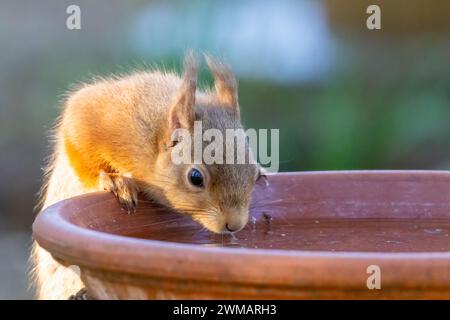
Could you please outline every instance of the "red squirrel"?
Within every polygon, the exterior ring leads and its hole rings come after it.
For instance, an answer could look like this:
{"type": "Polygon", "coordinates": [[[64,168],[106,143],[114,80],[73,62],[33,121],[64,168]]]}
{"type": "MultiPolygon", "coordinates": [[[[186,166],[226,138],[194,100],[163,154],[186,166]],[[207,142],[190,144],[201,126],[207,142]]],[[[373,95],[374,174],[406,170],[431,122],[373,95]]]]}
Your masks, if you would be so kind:
{"type": "MultiPolygon", "coordinates": [[[[123,207],[129,212],[133,212],[138,204],[138,193],[182,213],[189,215],[210,231],[217,233],[235,232],[241,230],[247,223],[251,193],[255,183],[263,174],[256,162],[241,164],[174,164],[171,160],[171,152],[175,144],[186,142],[173,140],[174,131],[181,128],[193,131],[194,121],[202,121],[203,130],[214,128],[222,131],[242,128],[236,79],[228,66],[207,56],[206,60],[214,78],[215,89],[199,90],[197,86],[197,61],[191,52],[185,56],[184,76],[156,70],[135,73],[127,76],[104,79],[88,84],[69,94],[54,132],[55,142],[54,150],[46,172],[46,181],[42,194],[42,210],[60,200],[93,191],[108,190],[114,193],[123,207]]],[[[66,299],[84,287],[77,274],[57,263],[50,254],[35,242],[32,254],[33,272],[38,299],[66,299]]],[[[251,154],[247,144],[245,153],[251,154]]]]}

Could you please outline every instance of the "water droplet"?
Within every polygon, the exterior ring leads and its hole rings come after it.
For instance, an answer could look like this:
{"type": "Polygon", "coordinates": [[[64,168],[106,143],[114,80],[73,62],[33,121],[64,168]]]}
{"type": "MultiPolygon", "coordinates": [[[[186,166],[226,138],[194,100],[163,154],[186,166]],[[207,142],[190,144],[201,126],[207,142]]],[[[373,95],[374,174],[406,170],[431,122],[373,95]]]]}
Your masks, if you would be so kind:
{"type": "Polygon", "coordinates": [[[438,234],[442,233],[443,229],[424,229],[424,232],[428,234],[438,234]]]}

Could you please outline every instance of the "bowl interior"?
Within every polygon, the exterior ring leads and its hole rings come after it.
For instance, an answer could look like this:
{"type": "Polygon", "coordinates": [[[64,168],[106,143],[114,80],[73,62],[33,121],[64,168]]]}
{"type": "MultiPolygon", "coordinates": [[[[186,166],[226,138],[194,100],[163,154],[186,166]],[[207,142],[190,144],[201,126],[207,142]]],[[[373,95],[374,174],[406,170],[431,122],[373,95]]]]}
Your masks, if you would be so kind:
{"type": "Polygon", "coordinates": [[[168,210],[141,197],[137,212],[130,215],[120,208],[113,195],[106,194],[83,197],[81,210],[67,210],[62,213],[70,222],[81,227],[122,236],[182,243],[196,244],[202,246],[297,250],[365,252],[439,252],[450,251],[450,174],[445,172],[332,172],[320,173],[279,174],[269,177],[270,186],[259,185],[255,188],[248,226],[234,235],[220,235],[210,233],[188,217],[168,210]]]}

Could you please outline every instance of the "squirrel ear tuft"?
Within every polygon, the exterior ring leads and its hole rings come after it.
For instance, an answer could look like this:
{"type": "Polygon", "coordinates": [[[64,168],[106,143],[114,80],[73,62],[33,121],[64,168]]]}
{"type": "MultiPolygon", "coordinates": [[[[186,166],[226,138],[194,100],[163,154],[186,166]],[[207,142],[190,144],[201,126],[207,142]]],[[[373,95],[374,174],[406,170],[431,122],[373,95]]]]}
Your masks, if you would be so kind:
{"type": "Polygon", "coordinates": [[[194,119],[194,112],[193,108],[195,103],[195,97],[197,85],[197,75],[198,71],[197,61],[192,51],[188,51],[185,57],[184,64],[184,72],[183,81],[176,99],[169,112],[169,128],[173,130],[181,128],[189,129],[193,127],[194,119]]]}
{"type": "Polygon", "coordinates": [[[216,96],[218,103],[226,107],[233,108],[237,116],[239,117],[240,112],[238,100],[238,86],[237,81],[231,70],[229,66],[222,62],[216,60],[206,54],[204,54],[207,64],[213,75],[215,84],[216,96]]]}

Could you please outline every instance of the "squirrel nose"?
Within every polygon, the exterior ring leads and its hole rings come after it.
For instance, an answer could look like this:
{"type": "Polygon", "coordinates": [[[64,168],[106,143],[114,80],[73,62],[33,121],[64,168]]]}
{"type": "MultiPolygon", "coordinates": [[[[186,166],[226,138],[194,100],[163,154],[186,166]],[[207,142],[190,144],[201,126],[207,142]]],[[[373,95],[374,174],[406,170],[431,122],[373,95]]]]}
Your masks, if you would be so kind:
{"type": "Polygon", "coordinates": [[[225,229],[229,232],[236,232],[241,230],[245,225],[246,224],[240,221],[230,221],[225,224],[225,229]]]}
{"type": "Polygon", "coordinates": [[[230,233],[241,231],[239,230],[243,229],[247,222],[248,216],[248,215],[247,211],[238,209],[236,210],[228,210],[225,214],[224,224],[222,226],[224,232],[232,232],[230,233]]]}
{"type": "Polygon", "coordinates": [[[236,227],[236,229],[229,227],[231,226],[227,223],[225,226],[226,230],[230,232],[234,232],[238,229],[236,227]]]}

